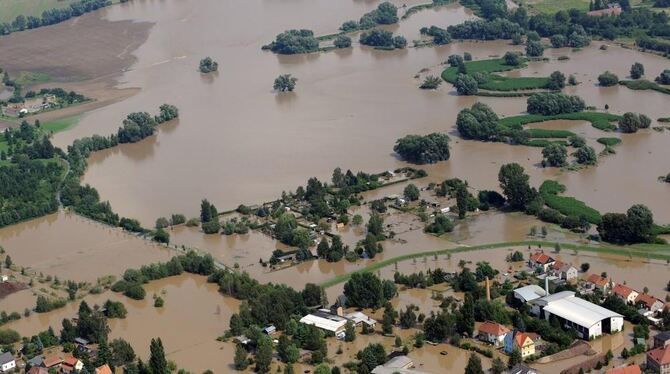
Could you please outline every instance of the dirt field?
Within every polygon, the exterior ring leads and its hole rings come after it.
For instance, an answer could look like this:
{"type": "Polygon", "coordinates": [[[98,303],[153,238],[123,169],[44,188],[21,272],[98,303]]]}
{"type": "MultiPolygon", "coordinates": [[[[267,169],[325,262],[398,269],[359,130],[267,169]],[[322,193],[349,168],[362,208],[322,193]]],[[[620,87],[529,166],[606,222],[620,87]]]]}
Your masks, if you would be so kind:
{"type": "Polygon", "coordinates": [[[3,282],[5,283],[0,283],[0,300],[3,299],[9,295],[27,288],[28,287],[24,284],[16,282],[3,282]]]}

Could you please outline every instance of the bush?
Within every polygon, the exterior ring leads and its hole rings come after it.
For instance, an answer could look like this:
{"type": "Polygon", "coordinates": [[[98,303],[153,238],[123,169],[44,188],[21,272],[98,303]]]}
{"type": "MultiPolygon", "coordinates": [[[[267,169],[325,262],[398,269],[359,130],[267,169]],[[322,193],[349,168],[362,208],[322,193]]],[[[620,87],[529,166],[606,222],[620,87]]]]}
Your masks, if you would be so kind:
{"type": "Polygon", "coordinates": [[[558,34],[551,36],[550,40],[553,48],[561,48],[567,46],[568,42],[567,38],[563,35],[561,34],[558,34]]]}
{"type": "Polygon", "coordinates": [[[428,75],[424,80],[420,86],[421,89],[436,89],[441,85],[442,81],[443,80],[439,78],[432,75],[428,75]]]}
{"type": "Polygon", "coordinates": [[[667,70],[663,70],[655,80],[657,83],[666,85],[670,85],[670,70],[666,69],[667,70]]]}
{"type": "Polygon", "coordinates": [[[637,62],[632,65],[630,72],[631,78],[636,79],[640,79],[644,74],[644,67],[641,63],[637,62]]]}
{"type": "Polygon", "coordinates": [[[395,48],[400,49],[404,49],[407,45],[407,41],[405,37],[401,36],[395,36],[393,39],[393,44],[395,48]]]}
{"type": "Polygon", "coordinates": [[[359,40],[361,44],[376,47],[394,47],[394,41],[393,34],[389,31],[378,29],[374,29],[369,31],[362,33],[359,40]]]}
{"type": "Polygon", "coordinates": [[[618,124],[620,130],[625,133],[635,133],[638,129],[643,128],[648,128],[651,123],[651,119],[645,115],[641,114],[637,114],[628,112],[623,115],[618,124]]]}
{"type": "Polygon", "coordinates": [[[608,71],[606,71],[597,77],[600,85],[604,87],[606,87],[613,86],[618,84],[619,80],[618,76],[608,71]]]}
{"type": "Polygon", "coordinates": [[[499,118],[491,108],[485,104],[481,103],[475,103],[472,107],[461,110],[458,115],[456,122],[459,133],[466,139],[472,139],[488,141],[492,141],[499,140],[501,130],[498,122],[499,118]]]}
{"type": "Polygon", "coordinates": [[[214,72],[218,70],[218,63],[211,58],[210,57],[206,57],[200,61],[199,68],[200,72],[205,74],[208,73],[214,72]]]}
{"type": "Polygon", "coordinates": [[[476,80],[472,76],[464,74],[459,74],[454,85],[459,95],[464,95],[468,96],[477,94],[478,90],[478,84],[476,80]]]}
{"type": "Polygon", "coordinates": [[[564,74],[563,74],[559,71],[555,71],[550,75],[549,79],[549,83],[547,84],[547,88],[551,90],[560,90],[565,87],[565,85],[566,79],[564,74]]]}
{"type": "Polygon", "coordinates": [[[528,41],[526,45],[526,55],[530,57],[538,57],[542,56],[544,52],[544,48],[541,43],[542,42],[536,41],[528,41]]]}
{"type": "Polygon", "coordinates": [[[136,300],[140,300],[144,299],[146,295],[146,292],[140,283],[135,283],[130,285],[129,285],[127,289],[125,290],[124,295],[128,297],[136,300]]]}
{"type": "Polygon", "coordinates": [[[280,92],[290,92],[294,90],[298,79],[294,77],[290,74],[282,74],[275,79],[273,85],[273,89],[280,92]]]}
{"type": "Polygon", "coordinates": [[[465,63],[464,62],[463,58],[460,55],[454,54],[448,57],[447,61],[451,67],[457,67],[465,63]]]}
{"type": "Polygon", "coordinates": [[[511,52],[507,51],[503,57],[504,63],[511,66],[516,66],[520,65],[521,61],[520,55],[516,52],[511,52]]]}
{"type": "Polygon", "coordinates": [[[555,143],[551,143],[544,147],[542,152],[543,158],[543,164],[548,164],[549,166],[558,167],[562,166],[566,163],[567,157],[567,151],[566,147],[560,144],[555,143]]]}
{"type": "Polygon", "coordinates": [[[314,52],[318,50],[319,44],[318,40],[314,36],[313,31],[304,29],[298,30],[289,30],[277,35],[275,41],[270,44],[269,47],[273,52],[280,54],[294,54],[314,52]]]}
{"type": "Polygon", "coordinates": [[[342,49],[343,48],[347,48],[351,47],[352,42],[351,38],[345,35],[340,35],[335,38],[335,39],[333,43],[334,47],[342,49]]]}

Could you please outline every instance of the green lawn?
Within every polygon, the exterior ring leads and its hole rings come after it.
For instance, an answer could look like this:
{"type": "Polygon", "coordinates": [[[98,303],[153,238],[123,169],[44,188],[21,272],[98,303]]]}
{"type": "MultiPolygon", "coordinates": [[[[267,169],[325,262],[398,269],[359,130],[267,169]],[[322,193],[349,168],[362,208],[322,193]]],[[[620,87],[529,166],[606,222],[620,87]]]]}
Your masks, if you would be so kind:
{"type": "Polygon", "coordinates": [[[665,87],[658,84],[654,82],[642,79],[637,80],[623,80],[618,83],[630,89],[635,90],[653,90],[665,94],[670,95],[670,88],[665,87]]]}
{"type": "Polygon", "coordinates": [[[539,191],[542,198],[547,206],[558,211],[565,216],[574,216],[578,217],[583,216],[592,224],[599,224],[601,221],[601,215],[599,211],[588,206],[583,202],[572,197],[562,196],[560,194],[565,191],[565,186],[555,181],[547,180],[540,186],[539,191]]]}
{"type": "Polygon", "coordinates": [[[23,86],[48,82],[52,80],[51,76],[45,73],[35,72],[21,71],[18,76],[15,80],[15,82],[23,86]]]}
{"type": "Polygon", "coordinates": [[[605,131],[615,130],[616,126],[611,124],[611,122],[619,120],[620,116],[608,113],[594,112],[578,112],[576,113],[569,113],[549,116],[539,115],[532,115],[532,114],[507,117],[500,120],[500,124],[513,128],[518,128],[521,126],[532,123],[536,123],[554,120],[582,120],[590,122],[595,128],[605,131]]]}
{"type": "Polygon", "coordinates": [[[574,8],[584,11],[588,11],[589,7],[589,0],[543,0],[541,1],[532,3],[531,7],[535,10],[542,13],[553,14],[561,10],[566,10],[574,8]]]}
{"type": "Polygon", "coordinates": [[[529,129],[525,131],[530,135],[531,138],[567,138],[576,134],[572,132],[567,130],[561,130],[541,129],[529,129]]]}
{"type": "Polygon", "coordinates": [[[604,145],[609,147],[618,145],[622,142],[621,139],[613,137],[602,137],[597,139],[597,142],[604,145]]]}
{"type": "Polygon", "coordinates": [[[74,116],[70,117],[45,123],[41,125],[41,128],[46,131],[55,133],[67,130],[76,125],[80,121],[81,116],[74,116]]]}
{"type": "MultiPolygon", "coordinates": [[[[493,73],[520,69],[526,66],[526,60],[522,58],[521,63],[517,66],[505,65],[503,59],[491,59],[465,62],[466,69],[468,76],[477,73],[486,73],[488,78],[487,82],[479,84],[479,88],[486,90],[497,91],[512,91],[521,90],[540,89],[545,87],[549,81],[549,77],[505,77],[493,73]]],[[[454,84],[458,76],[458,68],[449,66],[442,73],[442,77],[445,81],[454,84]]]]}

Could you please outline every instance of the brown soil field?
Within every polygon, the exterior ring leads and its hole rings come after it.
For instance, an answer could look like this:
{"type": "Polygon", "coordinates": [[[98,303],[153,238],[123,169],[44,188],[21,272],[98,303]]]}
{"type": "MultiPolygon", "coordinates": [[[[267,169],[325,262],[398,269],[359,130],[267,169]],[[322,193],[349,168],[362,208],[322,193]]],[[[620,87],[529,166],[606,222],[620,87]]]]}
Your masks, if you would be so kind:
{"type": "MultiPolygon", "coordinates": [[[[15,78],[22,72],[44,73],[50,77],[50,82],[31,86],[30,89],[39,89],[45,87],[61,87],[67,90],[72,90],[90,97],[94,101],[60,110],[49,112],[30,117],[31,120],[39,119],[43,122],[64,118],[87,112],[122,100],[136,93],[138,89],[133,88],[115,89],[116,79],[135,62],[136,58],[132,53],[146,41],[152,26],[150,22],[110,21],[103,18],[107,10],[103,9],[56,25],[16,33],[0,38],[0,66],[15,78]]],[[[12,122],[0,123],[0,127],[12,126],[12,122]]]]}
{"type": "Polygon", "coordinates": [[[14,293],[25,289],[28,288],[25,284],[20,283],[16,282],[3,282],[5,283],[0,283],[0,300],[14,293]]]}

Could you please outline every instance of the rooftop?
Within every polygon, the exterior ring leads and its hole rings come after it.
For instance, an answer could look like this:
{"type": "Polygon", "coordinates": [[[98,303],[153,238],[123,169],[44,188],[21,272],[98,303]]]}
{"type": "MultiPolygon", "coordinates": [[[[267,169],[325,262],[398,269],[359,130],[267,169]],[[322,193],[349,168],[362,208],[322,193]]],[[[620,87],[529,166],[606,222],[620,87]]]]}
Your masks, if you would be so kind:
{"type": "Polygon", "coordinates": [[[664,346],[666,347],[661,347],[651,350],[647,352],[647,358],[652,360],[656,362],[660,365],[670,364],[670,346],[664,346]]]}
{"type": "Polygon", "coordinates": [[[638,295],[635,301],[635,303],[643,303],[646,307],[650,308],[657,302],[661,302],[662,304],[662,301],[658,299],[651,295],[642,293],[638,295]]]}
{"type": "Polygon", "coordinates": [[[595,274],[591,274],[587,279],[588,282],[593,283],[600,286],[604,286],[608,283],[607,279],[602,277],[599,275],[595,274]]]}
{"type": "Polygon", "coordinates": [[[506,327],[500,324],[494,322],[486,321],[480,325],[478,331],[481,333],[485,333],[490,335],[499,336],[503,335],[511,331],[506,327]]]}
{"type": "Polygon", "coordinates": [[[362,322],[363,322],[369,325],[374,325],[377,321],[373,319],[365,314],[361,312],[356,311],[356,312],[349,313],[343,316],[347,319],[350,320],[355,324],[358,324],[362,322]]]}
{"type": "Polygon", "coordinates": [[[555,260],[546,254],[542,252],[538,252],[531,255],[530,258],[531,261],[541,264],[547,264],[555,261],[555,260]]]}
{"type": "Polygon", "coordinates": [[[321,329],[334,332],[338,331],[343,328],[347,321],[345,318],[322,311],[317,311],[301,318],[299,322],[304,324],[313,325],[321,329]]]}
{"type": "Polygon", "coordinates": [[[622,284],[618,284],[613,288],[612,292],[625,298],[627,298],[632,292],[636,292],[633,289],[622,284]]]}
{"type": "Polygon", "coordinates": [[[11,362],[15,360],[13,356],[10,352],[5,352],[1,354],[0,355],[0,365],[3,365],[11,362]]]}
{"type": "Polygon", "coordinates": [[[542,303],[547,305],[544,308],[545,311],[585,327],[589,328],[606,318],[619,317],[623,317],[619,314],[580,298],[576,297],[574,292],[568,291],[564,291],[542,298],[542,303]]]}
{"type": "Polygon", "coordinates": [[[404,355],[400,355],[402,356],[396,356],[394,357],[383,365],[384,367],[389,368],[407,368],[413,366],[413,360],[408,357],[404,355]]]}
{"type": "Polygon", "coordinates": [[[670,331],[663,331],[665,332],[661,332],[653,337],[655,338],[653,339],[658,339],[664,341],[670,340],[670,331]]]}
{"type": "Polygon", "coordinates": [[[518,364],[508,371],[507,373],[512,374],[541,374],[540,372],[523,364],[518,364]]]}
{"type": "Polygon", "coordinates": [[[514,292],[523,298],[526,302],[541,298],[541,297],[546,296],[545,290],[540,287],[536,285],[528,285],[514,290],[514,292]]]}
{"type": "Polygon", "coordinates": [[[631,365],[629,366],[611,369],[605,372],[605,374],[641,374],[641,370],[639,365],[631,365]]]}

